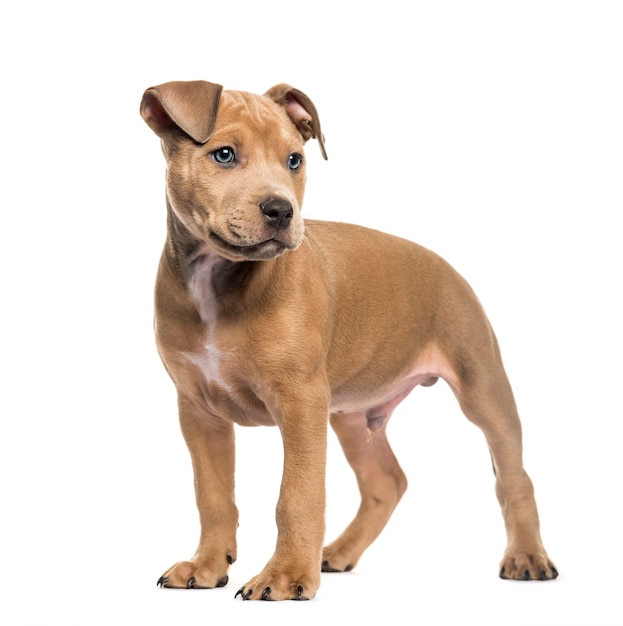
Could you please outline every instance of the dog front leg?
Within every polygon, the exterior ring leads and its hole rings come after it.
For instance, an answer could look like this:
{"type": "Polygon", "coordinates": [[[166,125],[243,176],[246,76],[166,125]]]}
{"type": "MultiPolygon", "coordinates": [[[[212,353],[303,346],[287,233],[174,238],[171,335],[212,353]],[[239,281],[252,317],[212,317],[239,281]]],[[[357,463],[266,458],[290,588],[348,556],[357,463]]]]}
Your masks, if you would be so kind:
{"type": "Polygon", "coordinates": [[[234,499],[234,471],[235,459],[234,428],[232,423],[206,414],[196,402],[182,397],[179,401],[180,421],[183,434],[192,459],[197,506],[199,511],[201,528],[200,540],[196,553],[191,560],[178,562],[165,572],[158,582],[159,586],[171,588],[207,588],[222,587],[228,583],[228,568],[236,559],[236,531],[238,523],[238,513],[234,499]]]}
{"type": "Polygon", "coordinates": [[[267,600],[305,600],[313,598],[320,584],[320,562],[325,529],[325,479],[328,418],[328,402],[315,400],[305,407],[299,406],[286,411],[282,409],[282,419],[278,421],[282,435],[284,448],[284,462],[282,482],[276,513],[278,532],[277,544],[274,554],[260,574],[250,580],[236,593],[246,600],[260,599],[267,600]]]}

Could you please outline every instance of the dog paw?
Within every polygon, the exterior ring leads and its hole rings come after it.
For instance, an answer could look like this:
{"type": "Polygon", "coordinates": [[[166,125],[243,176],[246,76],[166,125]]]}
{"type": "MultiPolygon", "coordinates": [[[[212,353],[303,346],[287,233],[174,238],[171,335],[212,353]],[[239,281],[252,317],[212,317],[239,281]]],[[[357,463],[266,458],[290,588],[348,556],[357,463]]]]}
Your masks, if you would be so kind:
{"type": "Polygon", "coordinates": [[[352,570],[354,566],[350,563],[344,566],[340,567],[334,564],[334,562],[327,559],[323,559],[321,569],[322,572],[329,573],[333,573],[348,572],[352,570]]]}
{"type": "Polygon", "coordinates": [[[330,573],[348,572],[352,570],[356,564],[359,556],[352,553],[347,548],[340,548],[337,541],[323,549],[321,566],[322,572],[330,573]]]}
{"type": "Polygon", "coordinates": [[[232,560],[227,559],[226,565],[219,568],[210,565],[209,563],[200,561],[188,561],[178,562],[163,574],[157,581],[157,586],[164,588],[187,589],[207,589],[223,587],[228,583],[227,569],[229,564],[232,560]]]}
{"type": "Polygon", "coordinates": [[[555,566],[545,554],[531,554],[525,553],[512,556],[505,556],[500,565],[499,577],[503,579],[528,581],[531,580],[552,580],[557,578],[559,574],[555,566]]]}
{"type": "Polygon", "coordinates": [[[287,573],[272,572],[268,567],[259,575],[253,578],[236,592],[235,597],[239,597],[243,600],[263,600],[268,601],[291,600],[309,600],[314,597],[319,586],[320,578],[319,573],[313,576],[309,575],[294,576],[287,573]]]}

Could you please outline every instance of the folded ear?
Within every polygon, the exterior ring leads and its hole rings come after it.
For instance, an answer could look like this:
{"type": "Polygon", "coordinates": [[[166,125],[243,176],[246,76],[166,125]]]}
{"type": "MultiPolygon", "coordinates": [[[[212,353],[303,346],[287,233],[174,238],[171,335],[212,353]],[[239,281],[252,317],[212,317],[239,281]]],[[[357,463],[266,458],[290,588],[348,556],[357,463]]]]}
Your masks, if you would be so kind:
{"type": "Polygon", "coordinates": [[[315,138],[318,140],[322,155],[326,161],[327,155],[324,144],[324,137],[322,133],[318,113],[313,103],[309,97],[301,91],[286,84],[279,84],[268,90],[264,95],[283,107],[290,118],[306,141],[311,138],[315,138]]]}
{"type": "Polygon", "coordinates": [[[214,129],[220,98],[223,86],[203,81],[172,81],[147,89],[143,96],[140,108],[141,115],[145,121],[159,137],[164,139],[181,130],[197,142],[203,144],[208,140],[214,129]]]}

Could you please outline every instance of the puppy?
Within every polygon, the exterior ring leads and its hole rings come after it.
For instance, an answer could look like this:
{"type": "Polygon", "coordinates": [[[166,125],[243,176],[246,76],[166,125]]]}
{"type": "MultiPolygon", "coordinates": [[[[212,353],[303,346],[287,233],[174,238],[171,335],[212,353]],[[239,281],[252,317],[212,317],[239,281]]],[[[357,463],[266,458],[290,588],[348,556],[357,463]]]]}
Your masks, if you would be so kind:
{"type": "Polygon", "coordinates": [[[167,83],[145,90],[140,109],[143,118],[160,139],[166,162],[167,234],[155,288],[155,332],[159,353],[177,391],[181,429],[191,455],[202,531],[194,558],[172,565],[157,582],[164,588],[212,588],[226,585],[229,567],[236,559],[237,508],[234,499],[234,425],[277,425],[284,441],[284,467],[277,509],[278,540],[274,554],[263,570],[236,593],[245,600],[311,599],[317,593],[322,571],[349,571],[382,530],[408,483],[386,439],[386,424],[395,408],[416,385],[431,385],[440,377],[451,387],[466,417],[482,429],[490,449],[496,476],[496,491],[506,526],[508,544],[500,566],[500,577],[521,580],[548,580],[559,575],[542,544],[532,484],[522,465],[521,425],[493,331],[474,293],[465,281],[439,256],[407,240],[352,225],[302,219],[301,212],[305,182],[304,142],[315,137],[326,160],[320,120],[314,104],[303,92],[281,83],[260,96],[201,81],[167,83]],[[361,507],[343,534],[324,548],[325,474],[328,422],[332,426],[358,479],[361,507]]]}

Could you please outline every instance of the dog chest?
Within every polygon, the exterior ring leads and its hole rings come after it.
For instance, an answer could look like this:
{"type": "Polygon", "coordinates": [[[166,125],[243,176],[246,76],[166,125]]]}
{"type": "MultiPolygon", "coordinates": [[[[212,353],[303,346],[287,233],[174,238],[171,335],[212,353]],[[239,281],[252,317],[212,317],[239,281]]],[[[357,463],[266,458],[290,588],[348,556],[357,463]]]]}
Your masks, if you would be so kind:
{"type": "Polygon", "coordinates": [[[197,367],[198,367],[207,381],[217,384],[225,390],[229,391],[229,385],[226,383],[221,374],[221,365],[222,357],[221,353],[215,345],[207,343],[202,351],[190,353],[186,355],[187,359],[197,367]]]}

